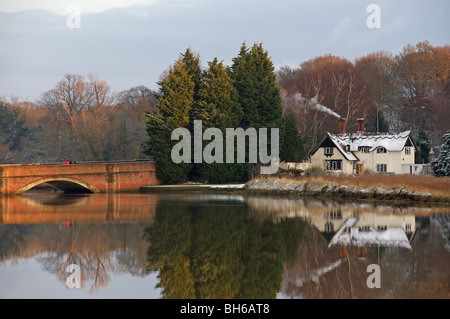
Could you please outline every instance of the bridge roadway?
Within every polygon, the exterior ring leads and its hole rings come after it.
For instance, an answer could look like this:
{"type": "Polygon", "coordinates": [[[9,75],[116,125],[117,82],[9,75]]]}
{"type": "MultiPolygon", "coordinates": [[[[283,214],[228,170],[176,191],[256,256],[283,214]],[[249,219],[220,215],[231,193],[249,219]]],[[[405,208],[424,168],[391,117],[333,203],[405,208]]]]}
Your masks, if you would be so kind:
{"type": "Polygon", "coordinates": [[[6,165],[0,165],[0,195],[15,195],[20,194],[40,184],[47,183],[56,187],[67,193],[93,193],[129,191],[139,190],[141,186],[148,185],[159,185],[160,183],[156,176],[155,166],[155,162],[143,160],[137,160],[133,161],[105,162],[83,162],[69,165],[63,164],[40,164],[20,165],[16,164],[6,165]]]}

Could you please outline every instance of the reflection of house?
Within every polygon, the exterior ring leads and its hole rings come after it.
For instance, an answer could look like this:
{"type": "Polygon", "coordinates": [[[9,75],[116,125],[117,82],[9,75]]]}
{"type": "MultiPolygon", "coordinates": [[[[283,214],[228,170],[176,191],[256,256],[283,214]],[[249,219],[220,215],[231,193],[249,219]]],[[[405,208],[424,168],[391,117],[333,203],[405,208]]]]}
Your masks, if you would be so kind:
{"type": "Polygon", "coordinates": [[[375,212],[355,213],[350,209],[334,208],[330,208],[327,212],[309,217],[312,224],[316,227],[331,246],[335,245],[342,246],[352,245],[357,246],[393,246],[410,247],[410,242],[415,232],[415,215],[379,214],[375,212]]]}
{"type": "Polygon", "coordinates": [[[344,212],[333,210],[324,215],[322,225],[316,223],[316,226],[322,234],[328,240],[329,246],[393,246],[398,247],[411,248],[410,243],[415,232],[415,216],[411,215],[390,215],[370,213],[353,214],[349,212],[344,212]]]}
{"type": "Polygon", "coordinates": [[[258,207],[251,199],[248,200],[251,205],[258,208],[258,212],[261,213],[263,209],[269,209],[270,212],[283,211],[276,214],[277,219],[296,218],[300,218],[309,224],[313,225],[327,241],[330,246],[388,246],[409,247],[416,230],[415,216],[404,211],[397,213],[393,212],[391,207],[383,208],[383,206],[375,207],[371,207],[371,205],[359,205],[347,204],[341,205],[331,204],[325,205],[319,202],[310,202],[306,203],[298,202],[287,199],[272,199],[260,198],[258,207]]]}
{"type": "MultiPolygon", "coordinates": [[[[350,226],[358,228],[359,233],[373,229],[381,233],[393,228],[401,228],[410,242],[416,230],[415,214],[409,213],[410,209],[402,209],[397,212],[390,206],[377,206],[357,204],[343,204],[329,203],[325,204],[319,201],[306,201],[300,200],[296,201],[288,198],[270,198],[263,197],[259,198],[251,198],[247,199],[247,203],[260,214],[275,217],[277,221],[285,219],[299,218],[314,226],[329,243],[338,231],[345,226],[345,222],[349,219],[355,218],[355,223],[350,226]]],[[[417,210],[411,209],[412,213],[417,210]]]]}
{"type": "Polygon", "coordinates": [[[416,214],[421,211],[416,208],[396,208],[389,206],[355,203],[341,203],[326,201],[284,198],[273,198],[261,197],[246,199],[250,206],[260,214],[279,222],[288,219],[300,219],[310,226],[305,228],[305,232],[310,240],[303,242],[297,249],[295,261],[285,264],[285,271],[283,277],[282,288],[276,298],[296,298],[306,296],[317,298],[337,297],[342,298],[353,298],[360,293],[363,297],[368,292],[366,282],[368,274],[366,268],[368,264],[380,262],[380,255],[385,253],[410,255],[410,249],[401,247],[410,247],[416,228],[416,214]],[[348,234],[352,234],[353,238],[344,243],[342,239],[348,234]],[[382,247],[394,247],[394,249],[378,249],[382,247]],[[403,244],[399,246],[394,239],[398,237],[397,243],[403,244]],[[347,283],[344,278],[349,278],[347,283]],[[356,283],[360,284],[358,289],[356,283]]]}
{"type": "Polygon", "coordinates": [[[355,217],[348,219],[343,223],[338,231],[334,235],[329,243],[329,247],[334,246],[356,246],[360,247],[373,246],[380,246],[399,247],[411,249],[411,246],[407,235],[402,227],[389,227],[386,225],[378,226],[377,229],[366,224],[356,225],[359,220],[355,217]]]}
{"type": "Polygon", "coordinates": [[[354,133],[345,133],[345,120],[341,119],[339,123],[339,134],[328,133],[327,136],[311,154],[311,161],[312,165],[321,167],[328,171],[350,174],[361,174],[364,170],[368,170],[381,173],[410,174],[419,173],[415,164],[414,154],[417,147],[414,143],[409,131],[395,133],[391,132],[385,133],[371,133],[365,132],[364,125],[364,119],[358,119],[358,131],[354,133]]]}

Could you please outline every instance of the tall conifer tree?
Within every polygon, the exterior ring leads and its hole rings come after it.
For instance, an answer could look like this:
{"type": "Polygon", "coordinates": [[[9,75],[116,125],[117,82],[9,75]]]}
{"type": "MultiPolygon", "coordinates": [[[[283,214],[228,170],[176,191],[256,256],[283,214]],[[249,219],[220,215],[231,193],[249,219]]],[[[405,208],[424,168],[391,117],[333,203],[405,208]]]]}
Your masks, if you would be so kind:
{"type": "Polygon", "coordinates": [[[258,128],[262,127],[269,128],[282,127],[282,110],[280,93],[279,88],[276,83],[276,77],[273,64],[268,54],[267,50],[263,49],[262,44],[254,44],[249,50],[244,43],[241,47],[239,54],[233,61],[232,70],[233,77],[239,96],[239,101],[242,107],[244,113],[241,126],[258,128]]]}
{"type": "Polygon", "coordinates": [[[193,96],[194,100],[198,100],[198,94],[200,89],[201,83],[202,71],[201,67],[200,54],[193,52],[189,47],[185,52],[181,54],[181,60],[186,67],[187,71],[191,78],[194,83],[194,91],[193,96]]]}
{"type": "Polygon", "coordinates": [[[184,181],[187,177],[193,165],[185,163],[176,164],[172,161],[171,154],[172,147],[178,142],[171,140],[171,135],[173,130],[179,127],[186,127],[190,121],[189,115],[194,101],[194,93],[195,83],[189,73],[189,68],[181,56],[170,69],[167,77],[159,82],[160,87],[159,104],[158,102],[159,114],[154,114],[146,113],[147,121],[147,131],[149,136],[149,140],[145,146],[145,154],[150,156],[157,162],[156,171],[158,178],[164,183],[174,183],[184,181]]]}
{"type": "MultiPolygon", "coordinates": [[[[202,119],[203,130],[214,127],[220,129],[224,140],[225,140],[226,128],[234,128],[238,127],[242,116],[242,110],[238,101],[238,96],[231,77],[231,72],[229,68],[224,66],[216,57],[212,62],[209,63],[209,68],[204,72],[198,96],[199,98],[195,103],[193,114],[195,119],[202,119]]],[[[223,163],[212,163],[208,164],[204,163],[196,165],[195,173],[202,178],[215,183],[219,182],[242,181],[246,179],[247,165],[237,164],[225,163],[225,146],[224,144],[223,155],[223,163]]]]}
{"type": "MultiPolygon", "coordinates": [[[[284,123],[282,115],[282,109],[280,91],[276,81],[276,77],[273,64],[268,54],[267,50],[263,49],[262,44],[254,44],[251,48],[247,48],[244,42],[237,57],[233,59],[232,70],[232,75],[239,97],[239,101],[243,111],[243,116],[241,122],[242,128],[253,128],[257,129],[262,128],[279,128],[279,148],[283,144],[284,130],[284,123]]],[[[268,142],[267,149],[271,149],[271,137],[268,137],[268,142]]]]}
{"type": "Polygon", "coordinates": [[[209,67],[204,73],[198,95],[198,99],[195,103],[194,111],[195,119],[203,119],[203,128],[216,127],[220,129],[225,133],[225,128],[233,128],[238,126],[242,116],[242,110],[238,100],[238,96],[232,80],[230,70],[215,58],[212,62],[209,63],[209,67]]]}

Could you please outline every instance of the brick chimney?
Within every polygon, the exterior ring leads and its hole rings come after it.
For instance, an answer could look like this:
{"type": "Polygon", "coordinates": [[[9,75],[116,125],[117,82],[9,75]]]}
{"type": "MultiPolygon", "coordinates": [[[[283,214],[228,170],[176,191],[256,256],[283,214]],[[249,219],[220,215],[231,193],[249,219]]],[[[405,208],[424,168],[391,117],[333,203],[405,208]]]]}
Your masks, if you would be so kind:
{"type": "Polygon", "coordinates": [[[364,118],[359,118],[358,120],[357,118],[358,126],[358,132],[362,132],[363,133],[365,132],[364,121],[365,121],[364,118]]]}
{"type": "Polygon", "coordinates": [[[346,119],[344,118],[340,118],[339,121],[339,133],[345,133],[346,127],[346,119]]]}

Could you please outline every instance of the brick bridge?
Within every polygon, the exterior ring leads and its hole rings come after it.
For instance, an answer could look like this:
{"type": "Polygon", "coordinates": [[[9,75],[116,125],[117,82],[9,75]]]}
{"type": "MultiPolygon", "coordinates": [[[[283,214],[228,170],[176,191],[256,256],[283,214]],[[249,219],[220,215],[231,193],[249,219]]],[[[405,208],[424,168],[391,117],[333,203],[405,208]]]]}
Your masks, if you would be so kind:
{"type": "Polygon", "coordinates": [[[85,193],[116,192],[130,190],[139,190],[141,186],[148,185],[156,185],[160,184],[156,176],[155,167],[155,162],[151,161],[124,161],[122,162],[85,162],[70,165],[60,164],[0,165],[0,195],[13,195],[20,194],[40,184],[47,183],[52,185],[60,189],[66,193],[85,193]]]}

